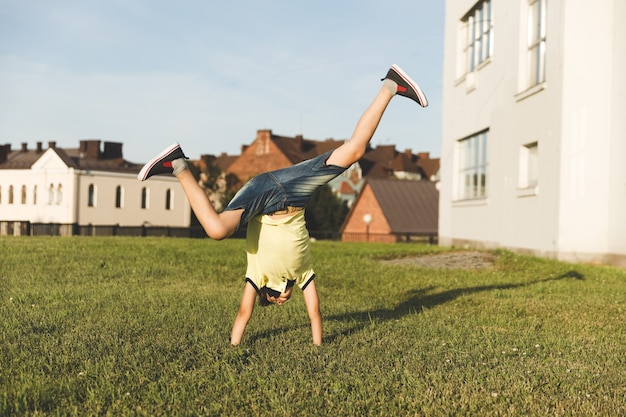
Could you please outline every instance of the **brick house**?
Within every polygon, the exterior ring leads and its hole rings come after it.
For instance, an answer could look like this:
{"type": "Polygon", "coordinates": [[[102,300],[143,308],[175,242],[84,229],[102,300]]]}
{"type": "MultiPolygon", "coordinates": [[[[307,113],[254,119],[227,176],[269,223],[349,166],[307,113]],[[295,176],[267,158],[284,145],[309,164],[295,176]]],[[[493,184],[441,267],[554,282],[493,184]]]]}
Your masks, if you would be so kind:
{"type": "MultiPolygon", "coordinates": [[[[224,154],[213,159],[216,165],[220,166],[225,172],[234,174],[243,182],[260,173],[290,166],[321,154],[329,150],[339,147],[345,141],[330,139],[320,141],[305,139],[300,135],[290,137],[277,135],[268,129],[257,130],[256,139],[249,145],[244,145],[240,156],[235,158],[224,154]]],[[[414,154],[409,150],[398,152],[393,145],[380,145],[373,148],[369,148],[363,158],[357,163],[347,169],[342,175],[331,181],[329,185],[339,198],[351,205],[361,190],[364,178],[387,178],[391,177],[416,180],[437,180],[439,168],[439,158],[430,159],[429,153],[425,152],[414,154]]]]}
{"type": "Polygon", "coordinates": [[[359,241],[366,241],[386,243],[393,243],[404,240],[408,241],[418,237],[422,238],[426,237],[432,242],[438,234],[438,204],[439,194],[436,183],[429,181],[414,181],[389,178],[367,178],[363,189],[356,200],[341,229],[342,241],[352,242],[359,241]]]}
{"type": "Polygon", "coordinates": [[[339,147],[344,141],[330,139],[326,141],[305,140],[301,134],[294,137],[286,137],[273,134],[269,129],[257,130],[257,135],[252,144],[243,146],[241,155],[226,169],[226,173],[232,173],[244,182],[256,175],[269,171],[287,167],[321,154],[329,150],[339,147]]]}

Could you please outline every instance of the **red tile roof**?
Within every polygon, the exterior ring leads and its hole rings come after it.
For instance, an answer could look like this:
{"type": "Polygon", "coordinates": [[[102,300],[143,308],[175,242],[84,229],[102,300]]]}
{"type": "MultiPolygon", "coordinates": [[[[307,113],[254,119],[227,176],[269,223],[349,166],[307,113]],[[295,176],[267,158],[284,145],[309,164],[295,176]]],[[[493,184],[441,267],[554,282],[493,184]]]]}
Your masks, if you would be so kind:
{"type": "Polygon", "coordinates": [[[435,183],[428,181],[417,181],[390,179],[368,178],[367,181],[387,219],[393,233],[422,234],[438,234],[438,216],[439,194],[435,183]]]}

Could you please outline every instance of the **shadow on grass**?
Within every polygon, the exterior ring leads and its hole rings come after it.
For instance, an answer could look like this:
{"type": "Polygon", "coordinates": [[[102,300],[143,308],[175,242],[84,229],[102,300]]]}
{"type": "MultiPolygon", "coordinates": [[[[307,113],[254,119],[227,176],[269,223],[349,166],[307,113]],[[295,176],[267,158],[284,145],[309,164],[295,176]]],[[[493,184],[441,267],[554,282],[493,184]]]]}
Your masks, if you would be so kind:
{"type": "Polygon", "coordinates": [[[450,290],[438,293],[427,294],[436,287],[429,287],[422,289],[411,291],[409,298],[404,301],[392,309],[381,309],[370,311],[360,311],[325,317],[325,320],[350,321],[356,323],[352,327],[335,334],[326,336],[324,340],[327,342],[331,342],[340,336],[345,336],[361,330],[371,322],[376,320],[380,321],[395,320],[412,313],[418,313],[425,309],[430,309],[454,300],[458,297],[486,291],[515,289],[552,281],[556,281],[564,279],[571,279],[584,280],[584,276],[575,270],[572,270],[555,277],[534,280],[524,283],[480,286],[450,290]]]}
{"type": "MultiPolygon", "coordinates": [[[[324,316],[324,321],[342,321],[354,323],[351,327],[340,332],[324,336],[324,342],[329,343],[341,336],[346,336],[362,330],[373,321],[381,321],[396,320],[413,313],[418,313],[425,309],[430,309],[454,300],[461,296],[469,295],[486,291],[516,289],[542,283],[567,279],[584,280],[584,276],[575,270],[572,270],[555,277],[534,280],[524,283],[480,286],[450,290],[442,292],[429,294],[435,287],[429,287],[411,291],[408,298],[393,308],[350,312],[337,315],[324,316]]],[[[260,332],[250,336],[251,342],[293,330],[293,327],[285,326],[280,328],[260,332]]]]}

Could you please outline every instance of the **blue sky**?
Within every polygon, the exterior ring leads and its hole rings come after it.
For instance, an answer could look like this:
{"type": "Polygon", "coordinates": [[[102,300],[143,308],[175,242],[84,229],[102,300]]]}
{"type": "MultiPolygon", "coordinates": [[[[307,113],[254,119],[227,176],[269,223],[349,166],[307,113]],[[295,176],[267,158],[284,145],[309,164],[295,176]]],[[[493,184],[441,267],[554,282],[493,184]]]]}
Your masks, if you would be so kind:
{"type": "Polygon", "coordinates": [[[398,150],[429,151],[433,157],[440,155],[444,1],[434,0],[247,1],[83,0],[0,0],[0,143],[11,143],[15,149],[24,141],[34,148],[36,142],[56,141],[60,147],[75,148],[81,138],[123,142],[126,160],[144,162],[173,141],[179,141],[188,156],[195,159],[201,154],[240,153],[241,145],[252,143],[258,129],[270,129],[277,134],[287,136],[303,134],[306,139],[348,139],[359,116],[375,95],[390,64],[397,63],[421,85],[431,103],[425,110],[403,97],[392,101],[371,143],[396,145],[398,150]]]}

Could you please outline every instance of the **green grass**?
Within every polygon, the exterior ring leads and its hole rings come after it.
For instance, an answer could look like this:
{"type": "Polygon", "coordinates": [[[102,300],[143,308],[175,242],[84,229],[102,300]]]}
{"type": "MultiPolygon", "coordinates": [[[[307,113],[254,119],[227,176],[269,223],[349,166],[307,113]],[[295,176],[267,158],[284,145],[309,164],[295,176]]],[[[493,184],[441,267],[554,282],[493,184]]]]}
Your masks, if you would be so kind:
{"type": "Polygon", "coordinates": [[[313,247],[324,321],[324,345],[318,348],[311,344],[309,324],[300,291],[285,306],[257,307],[240,347],[229,346],[230,330],[242,292],[245,267],[245,242],[155,238],[83,238],[0,238],[0,415],[212,415],[245,416],[321,415],[336,416],[451,416],[462,415],[613,416],[626,415],[626,271],[615,268],[563,263],[497,251],[495,267],[481,270],[451,270],[384,264],[381,260],[420,255],[445,249],[411,244],[386,245],[316,242],[313,247]]]}

